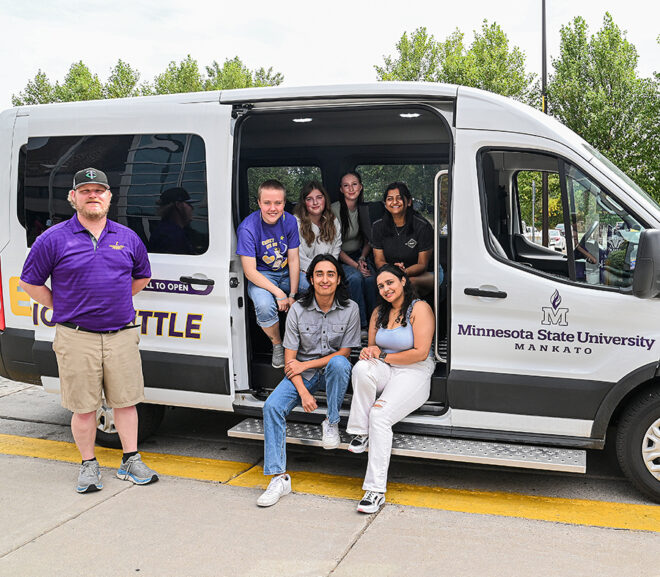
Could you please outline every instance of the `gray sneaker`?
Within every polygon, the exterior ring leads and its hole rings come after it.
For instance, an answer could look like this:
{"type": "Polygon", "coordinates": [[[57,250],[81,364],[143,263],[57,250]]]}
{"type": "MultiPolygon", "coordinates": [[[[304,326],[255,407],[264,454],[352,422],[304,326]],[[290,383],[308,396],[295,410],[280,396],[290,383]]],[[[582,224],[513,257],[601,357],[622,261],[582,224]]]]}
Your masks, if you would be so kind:
{"type": "Polygon", "coordinates": [[[102,489],[103,485],[101,481],[101,476],[100,467],[98,461],[94,460],[95,461],[87,461],[81,464],[79,472],[78,483],[76,489],[78,493],[84,493],[98,491],[102,489]]]}
{"type": "Polygon", "coordinates": [[[134,484],[143,485],[158,481],[158,476],[156,472],[144,464],[139,453],[129,458],[127,461],[122,463],[117,471],[116,476],[120,479],[133,482],[134,484]]]}
{"type": "Polygon", "coordinates": [[[285,366],[284,349],[283,344],[277,344],[273,346],[272,361],[271,365],[275,368],[282,368],[285,366]]]}

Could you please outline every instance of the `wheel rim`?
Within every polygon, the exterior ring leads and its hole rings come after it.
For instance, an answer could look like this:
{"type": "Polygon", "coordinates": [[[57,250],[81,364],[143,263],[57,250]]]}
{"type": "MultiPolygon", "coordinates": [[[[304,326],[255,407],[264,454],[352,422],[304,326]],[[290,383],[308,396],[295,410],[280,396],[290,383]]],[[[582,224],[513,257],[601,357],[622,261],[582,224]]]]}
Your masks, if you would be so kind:
{"type": "Polygon", "coordinates": [[[97,411],[96,417],[97,423],[97,429],[103,432],[113,434],[117,433],[114,422],[113,412],[112,408],[102,405],[97,411]]]}
{"type": "Polygon", "coordinates": [[[644,436],[642,447],[642,454],[645,465],[651,474],[660,482],[660,419],[658,419],[649,427],[644,436]]]}

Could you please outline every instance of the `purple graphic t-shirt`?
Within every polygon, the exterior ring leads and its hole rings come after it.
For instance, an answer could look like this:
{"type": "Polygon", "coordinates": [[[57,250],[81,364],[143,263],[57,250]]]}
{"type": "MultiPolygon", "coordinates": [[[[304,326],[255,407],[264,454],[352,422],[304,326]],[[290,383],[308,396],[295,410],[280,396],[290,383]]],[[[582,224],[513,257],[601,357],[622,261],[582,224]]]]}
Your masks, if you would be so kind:
{"type": "Polygon", "coordinates": [[[264,222],[261,216],[261,211],[257,210],[244,219],[239,226],[237,232],[237,247],[236,254],[242,256],[256,257],[257,270],[279,271],[288,268],[288,250],[298,248],[300,244],[296,219],[291,214],[284,212],[281,218],[274,224],[270,225],[264,222]]]}

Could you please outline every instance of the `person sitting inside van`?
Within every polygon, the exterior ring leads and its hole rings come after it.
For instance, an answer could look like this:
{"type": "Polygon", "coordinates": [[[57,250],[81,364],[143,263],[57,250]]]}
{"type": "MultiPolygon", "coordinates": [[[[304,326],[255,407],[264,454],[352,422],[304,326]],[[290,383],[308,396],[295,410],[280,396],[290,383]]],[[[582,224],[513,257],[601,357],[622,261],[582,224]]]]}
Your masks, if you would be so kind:
{"type": "Polygon", "coordinates": [[[266,491],[257,500],[258,505],[264,507],[274,505],[283,496],[291,492],[291,478],[286,472],[286,416],[297,406],[302,405],[305,412],[313,412],[318,407],[312,393],[325,389],[327,401],[327,417],[322,423],[322,440],[324,449],[336,449],[340,443],[338,424],[340,420],[339,412],[351,375],[351,364],[348,358],[352,348],[360,345],[360,326],[358,305],[349,298],[343,268],[332,255],[323,254],[315,256],[307,271],[307,280],[310,286],[299,301],[292,305],[287,317],[284,341],[286,366],[285,377],[269,396],[263,408],[264,422],[264,475],[273,475],[266,491]]]}
{"type": "MultiPolygon", "coordinates": [[[[372,242],[376,268],[379,269],[388,263],[400,268],[406,274],[417,291],[422,297],[433,292],[434,276],[428,269],[432,257],[434,242],[434,231],[430,223],[412,207],[412,196],[406,184],[402,182],[393,182],[387,186],[382,198],[386,211],[383,218],[373,223],[372,242]]],[[[442,268],[438,266],[438,284],[444,279],[442,268]]]]}
{"type": "Polygon", "coordinates": [[[184,188],[174,187],[166,190],[162,193],[158,202],[158,213],[161,217],[161,221],[157,225],[151,234],[149,240],[150,252],[174,254],[197,254],[189,234],[194,208],[190,195],[184,188]]]}
{"type": "Polygon", "coordinates": [[[258,188],[258,201],[259,209],[251,214],[242,221],[237,230],[237,247],[236,254],[240,256],[244,273],[248,281],[248,294],[255,307],[257,323],[273,344],[272,366],[276,368],[284,368],[284,351],[280,334],[278,311],[286,312],[294,302],[294,297],[298,290],[299,278],[299,240],[298,229],[295,218],[284,210],[286,199],[285,187],[278,181],[273,179],[264,181],[258,188]]]}
{"type": "Polygon", "coordinates": [[[339,221],[331,210],[329,197],[323,185],[317,181],[311,181],[302,188],[299,201],[294,210],[298,226],[300,241],[299,253],[300,263],[300,276],[299,291],[306,291],[309,287],[306,277],[306,273],[313,258],[319,254],[330,254],[338,259],[341,248],[341,231],[339,221]]]}
{"type": "Polygon", "coordinates": [[[369,265],[368,258],[372,249],[367,236],[367,231],[363,230],[359,208],[364,205],[363,198],[364,194],[361,175],[354,171],[349,171],[343,175],[340,181],[340,199],[332,204],[332,211],[339,220],[341,224],[342,245],[340,255],[340,260],[345,268],[351,298],[358,304],[360,311],[361,327],[363,340],[367,339],[368,320],[375,303],[376,291],[374,269],[369,265]]]}

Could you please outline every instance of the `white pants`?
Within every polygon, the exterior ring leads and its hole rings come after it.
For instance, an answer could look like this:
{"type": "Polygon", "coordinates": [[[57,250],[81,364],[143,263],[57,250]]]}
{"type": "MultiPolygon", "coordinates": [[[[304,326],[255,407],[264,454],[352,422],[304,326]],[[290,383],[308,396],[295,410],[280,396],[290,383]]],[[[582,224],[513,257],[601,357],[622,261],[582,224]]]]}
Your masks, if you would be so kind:
{"type": "Polygon", "coordinates": [[[352,378],[353,395],[347,429],[347,433],[355,435],[369,435],[368,465],[362,490],[385,492],[392,445],[392,426],[425,403],[430,394],[430,381],[435,365],[432,359],[428,358],[423,361],[410,365],[389,365],[379,359],[361,360],[353,367],[352,378]]]}

